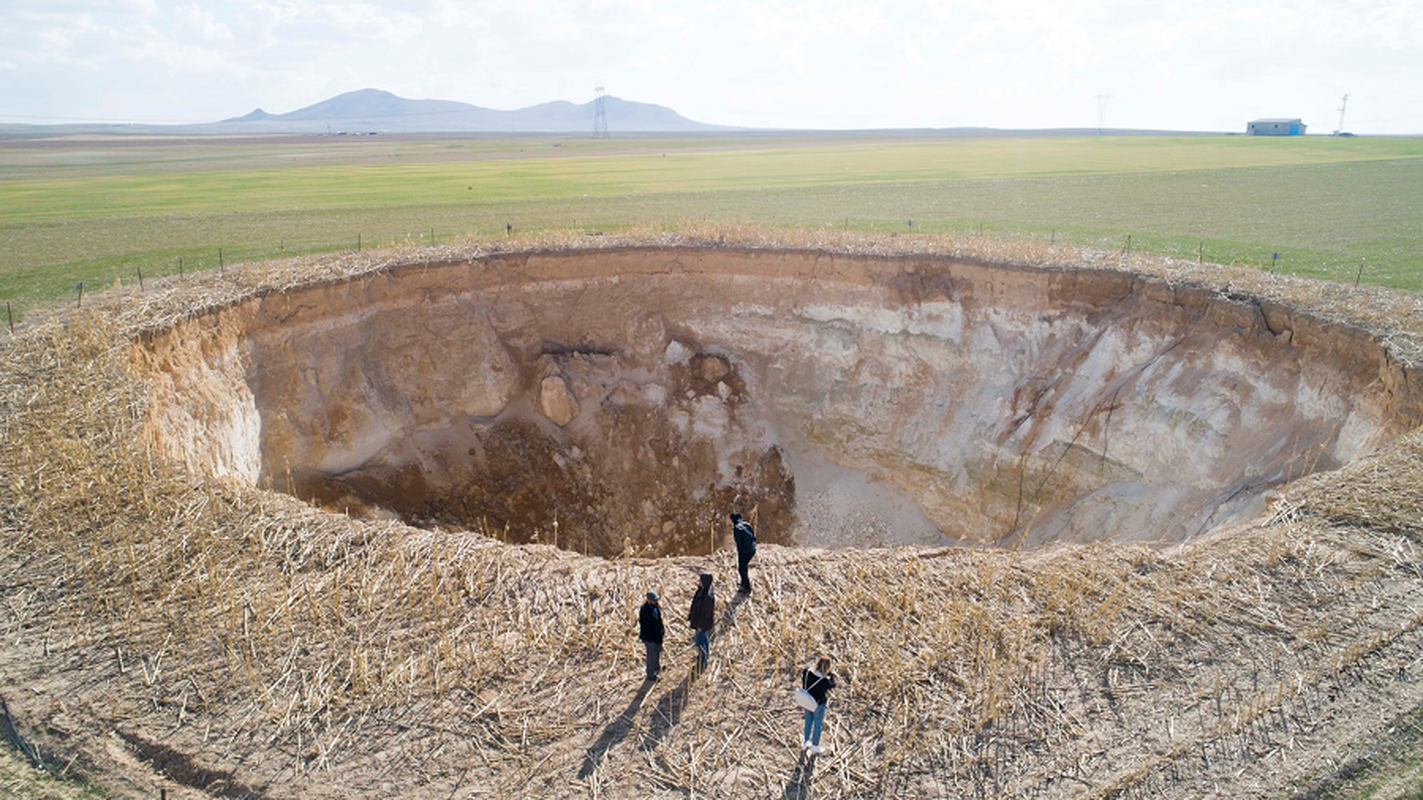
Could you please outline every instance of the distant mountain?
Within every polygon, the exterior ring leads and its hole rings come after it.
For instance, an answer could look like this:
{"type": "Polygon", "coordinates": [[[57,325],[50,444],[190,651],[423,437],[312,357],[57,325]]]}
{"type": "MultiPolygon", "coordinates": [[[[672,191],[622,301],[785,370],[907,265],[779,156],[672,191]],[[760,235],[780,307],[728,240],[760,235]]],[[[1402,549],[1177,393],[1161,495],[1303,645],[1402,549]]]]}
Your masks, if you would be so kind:
{"type": "MultiPolygon", "coordinates": [[[[289,113],[271,114],[259,108],[248,114],[210,124],[182,127],[205,133],[327,133],[428,133],[461,132],[515,133],[523,132],[592,133],[594,126],[595,102],[576,104],[561,100],[510,111],[495,110],[455,101],[405,98],[378,89],[364,89],[345,93],[289,113]]],[[[665,107],[606,96],[603,103],[609,132],[704,132],[733,129],[692,121],[665,107]]]]}

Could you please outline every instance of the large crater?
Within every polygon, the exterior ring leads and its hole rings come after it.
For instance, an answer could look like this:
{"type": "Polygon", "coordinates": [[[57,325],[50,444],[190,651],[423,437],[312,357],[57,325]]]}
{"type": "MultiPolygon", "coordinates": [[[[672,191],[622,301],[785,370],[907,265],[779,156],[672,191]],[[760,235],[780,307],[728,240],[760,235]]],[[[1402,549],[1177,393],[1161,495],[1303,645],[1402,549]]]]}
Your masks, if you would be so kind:
{"type": "Polygon", "coordinates": [[[295,494],[331,509],[364,515],[397,515],[416,524],[465,527],[521,542],[533,539],[602,555],[696,553],[724,544],[726,511],[755,512],[762,541],[809,545],[968,542],[1017,546],[1053,540],[1180,540],[1259,512],[1271,489],[1312,471],[1331,469],[1374,449],[1423,420],[1417,389],[1377,342],[1358,330],[1321,322],[1276,305],[1115,271],[1029,269],[929,257],[850,256],[798,251],[633,248],[493,256],[467,262],[393,268],[358,279],[257,296],[155,334],[134,348],[134,362],[153,382],[148,433],[156,448],[203,471],[295,494]]]}

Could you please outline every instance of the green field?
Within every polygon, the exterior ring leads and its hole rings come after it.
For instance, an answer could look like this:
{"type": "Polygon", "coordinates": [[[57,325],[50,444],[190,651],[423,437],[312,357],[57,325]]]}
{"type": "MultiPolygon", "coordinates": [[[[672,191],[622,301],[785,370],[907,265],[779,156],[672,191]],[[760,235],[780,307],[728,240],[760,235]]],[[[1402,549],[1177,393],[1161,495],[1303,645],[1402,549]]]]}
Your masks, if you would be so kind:
{"type": "Polygon", "coordinates": [[[1363,266],[1365,281],[1409,289],[1423,289],[1423,139],[1201,136],[940,138],[842,135],[814,137],[733,136],[614,140],[364,137],[0,140],[0,298],[24,305],[72,291],[77,282],[101,286],[145,276],[217,266],[219,247],[227,262],[403,241],[447,241],[467,235],[558,228],[604,230],[696,220],[877,230],[974,231],[1120,248],[1129,234],[1135,248],[1226,263],[1248,263],[1310,276],[1353,281],[1363,266]]]}

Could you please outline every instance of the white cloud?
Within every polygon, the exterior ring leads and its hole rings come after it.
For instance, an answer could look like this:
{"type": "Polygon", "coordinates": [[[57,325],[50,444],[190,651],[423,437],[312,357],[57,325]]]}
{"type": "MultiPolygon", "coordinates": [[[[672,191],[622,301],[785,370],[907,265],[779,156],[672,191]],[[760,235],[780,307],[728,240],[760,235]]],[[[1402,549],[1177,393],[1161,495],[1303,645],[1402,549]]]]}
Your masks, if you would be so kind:
{"type": "Polygon", "coordinates": [[[204,10],[196,3],[175,7],[175,17],[189,28],[194,31],[206,42],[232,41],[233,37],[231,30],[227,25],[221,22],[212,14],[204,10]]]}
{"type": "MultiPolygon", "coordinates": [[[[0,64],[7,64],[0,106],[15,114],[214,119],[261,107],[287,111],[357,87],[375,86],[413,97],[440,97],[507,109],[560,98],[586,102],[598,80],[619,96],[670,105],[690,117],[728,124],[807,127],[973,125],[1024,127],[1096,125],[1096,93],[1110,92],[1107,125],[1236,130],[1247,115],[1326,115],[1344,91],[1355,92],[1360,122],[1377,119],[1378,132],[1423,132],[1423,4],[1404,0],[950,0],[709,0],[695,5],[644,0],[11,0],[0,20],[0,64]]],[[[1315,130],[1334,121],[1310,118],[1315,130]]]]}

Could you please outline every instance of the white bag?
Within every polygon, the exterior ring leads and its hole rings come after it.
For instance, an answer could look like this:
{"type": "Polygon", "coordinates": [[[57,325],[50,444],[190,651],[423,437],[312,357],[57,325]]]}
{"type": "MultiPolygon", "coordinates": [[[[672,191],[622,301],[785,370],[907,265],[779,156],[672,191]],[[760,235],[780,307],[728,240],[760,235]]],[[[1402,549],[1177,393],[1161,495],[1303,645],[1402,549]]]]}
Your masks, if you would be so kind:
{"type": "Polygon", "coordinates": [[[807,711],[814,711],[818,708],[819,704],[811,694],[803,688],[796,688],[793,693],[793,700],[796,705],[807,711]]]}

